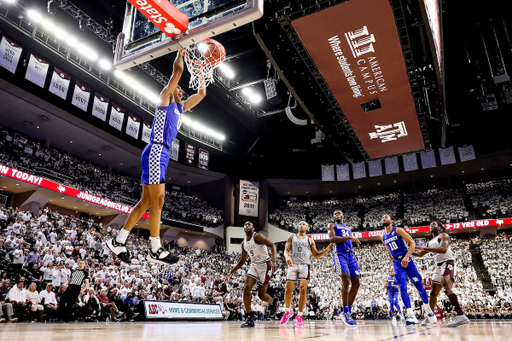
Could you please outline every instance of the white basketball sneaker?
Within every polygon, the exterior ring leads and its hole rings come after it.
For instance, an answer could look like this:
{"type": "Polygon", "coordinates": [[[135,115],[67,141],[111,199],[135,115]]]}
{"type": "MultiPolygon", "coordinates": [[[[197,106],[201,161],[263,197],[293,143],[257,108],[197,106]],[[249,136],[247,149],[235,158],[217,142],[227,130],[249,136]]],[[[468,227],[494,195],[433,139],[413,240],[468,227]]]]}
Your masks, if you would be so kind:
{"type": "Polygon", "coordinates": [[[428,304],[423,304],[423,309],[426,316],[427,314],[429,321],[430,319],[431,324],[436,324],[437,322],[437,318],[432,310],[428,304]]]}
{"type": "Polygon", "coordinates": [[[393,315],[392,320],[392,325],[397,325],[397,320],[395,315],[393,315]]]}
{"type": "Polygon", "coordinates": [[[414,315],[410,315],[406,320],[406,325],[417,325],[419,323],[415,316],[414,315]]]}

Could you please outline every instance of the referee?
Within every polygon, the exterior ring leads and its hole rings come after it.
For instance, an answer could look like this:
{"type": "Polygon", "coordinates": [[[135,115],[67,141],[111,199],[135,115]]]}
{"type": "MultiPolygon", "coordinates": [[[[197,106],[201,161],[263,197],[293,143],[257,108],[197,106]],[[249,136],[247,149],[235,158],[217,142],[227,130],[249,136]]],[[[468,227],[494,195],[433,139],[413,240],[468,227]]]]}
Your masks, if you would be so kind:
{"type": "Polygon", "coordinates": [[[68,321],[68,320],[72,313],[72,308],[80,294],[87,290],[89,283],[89,273],[85,269],[85,261],[81,260],[78,263],[78,269],[71,273],[70,277],[65,284],[67,287],[61,299],[60,304],[60,315],[63,321],[68,321]],[[81,286],[85,283],[84,287],[81,286]]]}

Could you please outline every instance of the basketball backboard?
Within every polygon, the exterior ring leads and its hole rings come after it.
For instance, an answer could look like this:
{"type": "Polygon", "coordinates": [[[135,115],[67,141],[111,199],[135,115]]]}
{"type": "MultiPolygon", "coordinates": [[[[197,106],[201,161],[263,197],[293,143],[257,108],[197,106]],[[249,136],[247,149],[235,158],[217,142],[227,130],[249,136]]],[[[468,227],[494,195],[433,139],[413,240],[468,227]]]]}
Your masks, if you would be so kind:
{"type": "MultiPolygon", "coordinates": [[[[184,33],[172,38],[164,34],[133,6],[127,1],[122,33],[119,34],[114,55],[114,66],[118,69],[123,70],[188,46],[202,40],[236,28],[258,19],[263,15],[263,6],[264,0],[172,0],[170,2],[189,17],[189,29],[184,33]]],[[[170,1],[168,0],[152,0],[156,1],[170,1]]]]}

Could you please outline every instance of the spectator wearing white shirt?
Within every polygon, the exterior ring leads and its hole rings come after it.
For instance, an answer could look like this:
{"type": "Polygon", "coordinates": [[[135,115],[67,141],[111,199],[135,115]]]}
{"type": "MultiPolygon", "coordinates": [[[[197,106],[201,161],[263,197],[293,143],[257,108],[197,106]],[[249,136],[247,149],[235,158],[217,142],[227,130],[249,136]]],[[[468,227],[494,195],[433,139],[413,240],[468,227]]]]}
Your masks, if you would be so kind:
{"type": "Polygon", "coordinates": [[[39,293],[39,297],[42,304],[44,303],[43,308],[44,306],[44,310],[49,318],[54,318],[58,307],[58,304],[54,292],[52,292],[53,285],[49,282],[46,287],[46,290],[44,290],[39,293]]]}
{"type": "Polygon", "coordinates": [[[43,305],[40,304],[41,300],[39,296],[39,294],[36,290],[36,282],[35,284],[34,282],[30,284],[28,289],[25,294],[26,294],[27,301],[31,303],[31,308],[30,317],[32,320],[34,313],[36,317],[39,317],[39,322],[42,322],[44,311],[43,305]]]}

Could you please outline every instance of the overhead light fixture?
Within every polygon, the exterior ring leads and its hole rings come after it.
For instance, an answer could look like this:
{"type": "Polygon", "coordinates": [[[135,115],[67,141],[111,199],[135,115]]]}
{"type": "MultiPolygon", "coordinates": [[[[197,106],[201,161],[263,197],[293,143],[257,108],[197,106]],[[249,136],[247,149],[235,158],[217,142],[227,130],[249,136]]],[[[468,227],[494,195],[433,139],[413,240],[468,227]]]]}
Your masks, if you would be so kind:
{"type": "Polygon", "coordinates": [[[112,64],[109,60],[103,59],[102,58],[99,62],[99,66],[104,70],[107,71],[111,69],[112,68],[112,64]]]}
{"type": "Polygon", "coordinates": [[[116,77],[120,79],[124,79],[126,77],[125,73],[119,70],[115,70],[114,75],[116,77]]]}
{"type": "Polygon", "coordinates": [[[229,64],[223,63],[219,65],[218,68],[225,77],[229,79],[233,79],[235,77],[235,73],[229,64]]]}
{"type": "Polygon", "coordinates": [[[258,94],[253,94],[248,97],[249,102],[251,102],[253,104],[257,104],[261,103],[262,99],[262,97],[258,94]]]}
{"type": "Polygon", "coordinates": [[[253,92],[252,88],[246,87],[241,90],[241,91],[243,95],[248,96],[252,95],[253,93],[253,92]]]}
{"type": "Polygon", "coordinates": [[[4,0],[6,3],[13,4],[17,1],[15,0],[4,0]]]}
{"type": "Polygon", "coordinates": [[[55,28],[53,32],[56,38],[57,38],[61,41],[66,41],[67,43],[67,34],[64,29],[63,29],[59,27],[55,28]]]}
{"type": "Polygon", "coordinates": [[[28,18],[32,20],[35,23],[40,23],[43,19],[43,17],[41,13],[35,10],[31,10],[33,9],[29,10],[28,9],[27,14],[28,18]]]}
{"type": "Polygon", "coordinates": [[[97,52],[92,49],[88,46],[84,44],[79,44],[77,47],[78,52],[82,55],[87,59],[92,62],[96,61],[98,59],[98,55],[97,52]]]}
{"type": "Polygon", "coordinates": [[[53,32],[56,28],[56,27],[51,20],[45,20],[42,22],[42,26],[49,31],[53,32]]]}
{"type": "Polygon", "coordinates": [[[65,39],[65,40],[68,45],[68,47],[76,47],[78,45],[78,41],[75,37],[71,36],[68,35],[65,39]]]}

